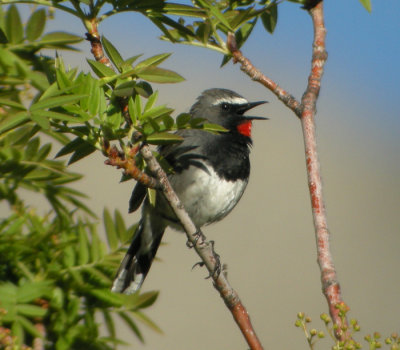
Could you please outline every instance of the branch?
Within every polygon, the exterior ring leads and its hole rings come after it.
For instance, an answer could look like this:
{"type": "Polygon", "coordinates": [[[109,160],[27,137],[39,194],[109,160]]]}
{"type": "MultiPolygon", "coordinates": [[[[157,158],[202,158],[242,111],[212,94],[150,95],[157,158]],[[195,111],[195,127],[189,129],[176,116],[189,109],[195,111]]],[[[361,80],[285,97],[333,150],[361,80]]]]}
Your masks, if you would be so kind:
{"type": "Polygon", "coordinates": [[[310,195],[317,247],[318,261],[321,273],[322,290],[327,300],[330,313],[334,323],[338,326],[336,333],[336,337],[343,341],[348,335],[341,330],[343,326],[347,326],[347,322],[345,318],[339,316],[339,310],[338,306],[343,304],[339,282],[338,282],[332,256],[330,250],[329,233],[325,208],[322,190],[322,182],[317,149],[315,127],[316,102],[319,94],[324,65],[327,59],[327,53],[325,47],[325,41],[326,31],[324,23],[323,6],[323,2],[320,2],[309,11],[313,22],[314,30],[314,37],[311,70],[308,80],[308,85],[302,99],[302,105],[301,122],[304,140],[308,182],[310,195]]]}
{"type": "Polygon", "coordinates": [[[233,57],[233,63],[240,63],[241,65],[240,69],[245,73],[253,80],[260,83],[274,93],[277,97],[280,100],[289,108],[300,118],[302,109],[300,102],[298,102],[294,96],[290,94],[282,88],[275,82],[266,76],[259,70],[254,66],[248,58],[244,57],[241,51],[237,47],[236,39],[233,33],[229,32],[227,39],[227,46],[233,57]]]}
{"type": "Polygon", "coordinates": [[[327,59],[327,53],[325,47],[325,41],[326,31],[324,23],[323,6],[323,0],[312,0],[307,8],[311,16],[314,29],[314,36],[311,71],[308,80],[308,85],[300,103],[290,94],[256,68],[242,53],[237,47],[236,40],[233,33],[228,33],[227,46],[232,54],[234,63],[240,63],[242,71],[255,81],[260,83],[270,90],[289,108],[300,118],[303,132],[308,180],[317,247],[318,263],[320,267],[321,275],[322,289],[327,301],[330,314],[335,325],[337,325],[336,336],[340,341],[350,337],[349,333],[341,329],[347,329],[347,318],[339,315],[345,304],[342,300],[340,286],[337,279],[329,242],[329,234],[322,190],[322,183],[316,141],[315,125],[316,103],[319,94],[324,65],[327,59]]]}
{"type": "Polygon", "coordinates": [[[103,151],[108,158],[105,162],[106,165],[110,165],[115,166],[119,169],[120,168],[124,169],[124,174],[130,176],[136,181],[141,183],[147,187],[156,189],[160,189],[160,184],[155,178],[150,176],[142,171],[136,166],[135,157],[139,149],[139,146],[132,147],[126,154],[120,151],[114,146],[110,147],[108,143],[104,141],[103,151]]]}
{"type": "Polygon", "coordinates": [[[180,221],[186,233],[188,240],[197,253],[208,270],[214,282],[214,286],[219,292],[225,303],[239,327],[251,350],[261,350],[263,348],[252,326],[249,316],[238,295],[228,282],[224,273],[220,273],[220,264],[218,256],[214,251],[213,242],[208,242],[202,232],[197,229],[168,181],[167,176],[151,152],[149,146],[144,145],[140,151],[149,168],[161,185],[162,192],[169,203],[179,221],[180,221]]]}
{"type": "MultiPolygon", "coordinates": [[[[170,205],[179,221],[180,221],[190,243],[188,246],[193,247],[202,260],[201,265],[205,265],[214,282],[214,287],[218,290],[226,305],[231,312],[233,317],[240,329],[251,350],[262,350],[263,348],[253,328],[247,311],[241,302],[239,297],[235,290],[231,287],[224,273],[221,273],[221,267],[219,259],[219,255],[214,252],[214,241],[208,242],[202,232],[198,230],[184,208],[169,182],[166,174],[154,156],[149,146],[143,143],[140,148],[140,152],[150,171],[153,173],[154,177],[149,176],[136,167],[134,157],[139,150],[139,146],[135,146],[125,154],[121,152],[115,147],[111,147],[106,140],[103,145],[103,151],[109,158],[105,163],[124,169],[125,173],[131,176],[145,186],[161,190],[164,196],[170,205]]],[[[87,34],[87,38],[90,42],[92,47],[91,51],[96,60],[112,68],[109,59],[105,56],[97,29],[97,23],[93,19],[91,29],[87,34]]],[[[129,111],[126,104],[126,99],[119,100],[125,120],[130,121],[129,111]]],[[[133,133],[133,140],[139,141],[142,135],[137,131],[133,133]]]]}

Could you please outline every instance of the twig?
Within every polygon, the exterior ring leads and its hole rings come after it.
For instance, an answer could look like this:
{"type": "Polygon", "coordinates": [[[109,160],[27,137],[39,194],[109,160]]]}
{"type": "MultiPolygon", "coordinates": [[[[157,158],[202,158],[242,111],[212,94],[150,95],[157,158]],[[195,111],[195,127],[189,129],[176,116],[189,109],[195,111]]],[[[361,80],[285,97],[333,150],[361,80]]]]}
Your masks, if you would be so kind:
{"type": "Polygon", "coordinates": [[[316,141],[315,125],[316,103],[319,94],[324,65],[327,59],[327,53],[325,49],[325,42],[326,30],[324,25],[323,0],[313,0],[307,8],[312,18],[314,29],[314,36],[311,71],[308,80],[308,85],[300,103],[290,94],[256,68],[242,53],[237,47],[234,33],[228,33],[227,46],[232,54],[234,63],[240,63],[242,71],[248,75],[251,79],[260,83],[270,90],[289,108],[300,118],[303,131],[309,189],[311,201],[317,247],[318,263],[320,267],[322,287],[323,292],[327,300],[330,313],[333,321],[337,326],[336,336],[339,340],[343,340],[350,335],[345,332],[341,331],[342,326],[347,326],[347,318],[339,317],[339,306],[344,304],[341,295],[340,286],[337,278],[329,243],[329,233],[322,191],[322,183],[316,141]]]}
{"type": "Polygon", "coordinates": [[[323,2],[320,2],[309,11],[313,22],[314,30],[314,37],[311,69],[306,90],[302,98],[302,106],[301,123],[303,132],[309,189],[310,195],[317,247],[318,261],[321,273],[322,290],[327,300],[330,313],[333,321],[338,327],[336,334],[339,340],[344,340],[348,336],[341,331],[341,327],[347,325],[347,319],[339,317],[339,310],[337,306],[343,303],[339,282],[338,282],[331,252],[330,251],[329,233],[325,208],[322,190],[322,182],[317,149],[315,127],[316,102],[319,94],[324,65],[327,59],[327,53],[325,49],[325,41],[326,31],[324,23],[323,6],[323,2]],[[344,320],[346,324],[342,324],[344,320]]]}
{"type": "Polygon", "coordinates": [[[139,146],[132,147],[126,154],[118,150],[115,146],[110,146],[106,141],[103,146],[103,151],[108,158],[105,162],[106,165],[117,166],[115,167],[124,169],[124,174],[129,176],[146,186],[150,188],[159,189],[160,185],[158,181],[154,178],[143,172],[136,166],[135,157],[139,149],[139,146]]]}
{"type": "Polygon", "coordinates": [[[235,36],[234,34],[230,32],[227,38],[227,46],[231,53],[233,57],[233,63],[240,63],[241,65],[240,69],[245,73],[253,80],[260,83],[267,88],[273,92],[277,97],[280,100],[289,108],[300,118],[302,109],[300,102],[296,100],[294,96],[290,94],[282,88],[275,82],[264,74],[254,66],[248,58],[244,57],[241,51],[237,47],[235,36]]]}
{"type": "MultiPolygon", "coordinates": [[[[109,143],[104,141],[103,151],[109,158],[105,163],[124,169],[125,173],[131,176],[136,180],[148,187],[160,189],[173,210],[176,216],[181,223],[186,233],[188,240],[197,253],[208,270],[214,282],[214,286],[219,292],[225,303],[232,314],[251,350],[262,350],[263,348],[253,328],[247,311],[241,302],[239,297],[235,290],[231,287],[224,272],[220,273],[220,269],[218,255],[214,252],[213,242],[208,242],[202,232],[198,230],[184,208],[169,182],[166,174],[158,162],[147,144],[142,144],[140,148],[140,152],[150,171],[153,173],[154,177],[149,176],[138,169],[134,161],[134,157],[139,148],[135,147],[131,149],[127,156],[115,147],[110,147],[109,143]]],[[[92,30],[87,34],[87,38],[90,42],[92,47],[91,51],[96,60],[112,68],[110,61],[105,57],[95,21],[92,30]]],[[[125,100],[120,100],[121,106],[125,119],[130,121],[129,111],[123,104],[125,100]]],[[[135,141],[140,140],[141,134],[136,131],[132,136],[135,141]]]]}
{"type": "Polygon", "coordinates": [[[241,302],[239,297],[235,290],[229,284],[224,273],[215,273],[218,268],[219,261],[214,251],[212,242],[207,242],[205,236],[196,227],[187,213],[179,199],[168,181],[167,176],[159,164],[154,157],[149,147],[145,144],[140,151],[150,170],[161,184],[161,188],[164,195],[184,229],[188,239],[206,266],[214,282],[214,286],[219,292],[225,303],[231,312],[249,346],[253,350],[261,350],[263,348],[253,328],[247,311],[241,302]]]}

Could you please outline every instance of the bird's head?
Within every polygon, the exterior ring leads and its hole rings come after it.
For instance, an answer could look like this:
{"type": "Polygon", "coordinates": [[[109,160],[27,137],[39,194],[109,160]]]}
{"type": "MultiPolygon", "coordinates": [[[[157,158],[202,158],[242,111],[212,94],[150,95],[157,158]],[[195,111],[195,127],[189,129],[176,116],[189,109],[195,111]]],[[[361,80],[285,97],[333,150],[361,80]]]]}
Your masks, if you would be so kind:
{"type": "Polygon", "coordinates": [[[233,91],[225,89],[213,88],[204,91],[199,97],[197,101],[192,107],[190,111],[191,115],[195,118],[206,118],[210,123],[214,123],[220,125],[234,133],[238,132],[240,134],[247,137],[251,137],[252,120],[265,120],[269,118],[250,116],[245,116],[244,113],[253,108],[259,105],[267,102],[268,101],[249,102],[243,97],[233,91]]]}

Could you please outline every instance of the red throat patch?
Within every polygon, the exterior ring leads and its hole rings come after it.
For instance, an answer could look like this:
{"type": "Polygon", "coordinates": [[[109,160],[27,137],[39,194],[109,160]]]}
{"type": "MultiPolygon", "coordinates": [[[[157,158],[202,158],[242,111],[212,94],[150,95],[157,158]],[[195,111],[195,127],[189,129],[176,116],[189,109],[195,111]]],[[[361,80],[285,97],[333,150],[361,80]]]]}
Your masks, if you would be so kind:
{"type": "Polygon", "coordinates": [[[251,137],[251,133],[252,123],[251,121],[245,121],[237,126],[237,129],[239,133],[245,136],[250,137],[251,137]]]}

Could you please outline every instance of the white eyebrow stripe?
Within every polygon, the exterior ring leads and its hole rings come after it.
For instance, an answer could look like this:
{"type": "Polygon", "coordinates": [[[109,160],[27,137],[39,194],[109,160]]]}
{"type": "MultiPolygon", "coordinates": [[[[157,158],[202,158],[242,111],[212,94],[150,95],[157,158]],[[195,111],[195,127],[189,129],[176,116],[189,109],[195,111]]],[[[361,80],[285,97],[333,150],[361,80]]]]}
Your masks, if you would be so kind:
{"type": "Polygon", "coordinates": [[[247,104],[248,102],[245,98],[239,97],[223,97],[218,99],[212,104],[215,105],[220,105],[221,103],[238,104],[247,104]]]}

